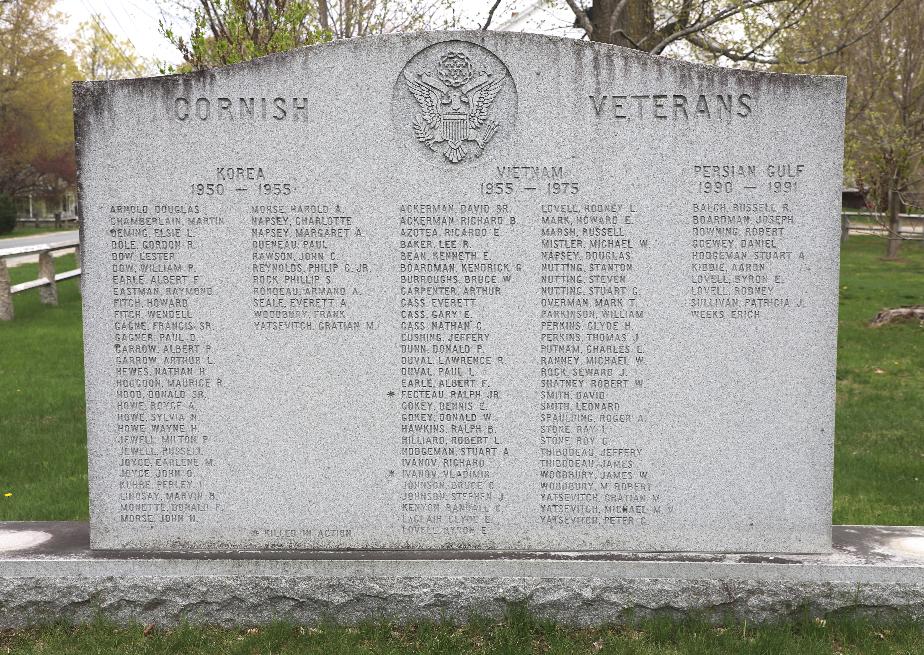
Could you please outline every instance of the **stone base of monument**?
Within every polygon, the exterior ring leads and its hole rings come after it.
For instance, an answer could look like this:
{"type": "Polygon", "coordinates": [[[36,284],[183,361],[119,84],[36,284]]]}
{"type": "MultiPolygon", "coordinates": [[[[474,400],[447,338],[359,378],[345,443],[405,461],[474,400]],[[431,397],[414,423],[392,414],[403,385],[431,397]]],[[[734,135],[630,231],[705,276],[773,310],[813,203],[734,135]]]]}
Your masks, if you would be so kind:
{"type": "Polygon", "coordinates": [[[425,551],[278,552],[158,554],[90,551],[88,524],[72,522],[0,523],[0,629],[58,621],[87,622],[100,615],[116,621],[173,625],[182,620],[224,625],[253,625],[280,619],[305,624],[330,620],[345,623],[384,619],[402,622],[446,618],[461,622],[474,615],[501,617],[510,603],[524,603],[537,615],[570,624],[592,625],[661,616],[764,621],[844,613],[924,619],[924,527],[834,526],[834,551],[831,555],[572,553],[425,551]]]}

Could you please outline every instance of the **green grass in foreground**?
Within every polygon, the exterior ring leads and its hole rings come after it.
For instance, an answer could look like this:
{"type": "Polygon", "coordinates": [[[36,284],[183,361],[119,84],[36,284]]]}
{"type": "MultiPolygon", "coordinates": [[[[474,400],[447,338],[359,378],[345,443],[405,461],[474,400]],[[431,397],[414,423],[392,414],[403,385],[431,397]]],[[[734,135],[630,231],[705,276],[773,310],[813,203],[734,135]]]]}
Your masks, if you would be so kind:
{"type": "Polygon", "coordinates": [[[190,655],[205,654],[277,655],[296,654],[342,655],[369,654],[484,654],[511,655],[532,653],[571,655],[575,654],[666,655],[683,654],[714,655],[864,655],[921,653],[924,649],[924,634],[920,625],[909,623],[879,626],[858,620],[804,620],[777,626],[754,626],[737,623],[721,628],[693,622],[649,621],[635,627],[567,628],[533,618],[520,608],[514,608],[502,623],[473,619],[464,626],[425,623],[401,628],[387,623],[369,624],[353,628],[332,625],[313,628],[279,624],[245,630],[184,626],[170,631],[151,629],[146,637],[142,626],[119,628],[104,622],[79,628],[55,627],[0,633],[0,652],[15,654],[92,655],[181,653],[190,655]]]}
{"type": "MultiPolygon", "coordinates": [[[[59,303],[57,307],[39,304],[38,289],[14,295],[15,319],[10,322],[0,322],[0,520],[88,519],[88,492],[81,313],[81,302],[76,278],[58,284],[59,303]]],[[[10,269],[14,283],[37,278],[37,265],[31,264],[10,269]]],[[[73,254],[55,259],[57,270],[66,271],[76,266],[73,254]]]]}
{"type": "Polygon", "coordinates": [[[866,325],[880,309],[924,303],[924,246],[915,242],[904,243],[899,261],[883,261],[884,240],[874,237],[850,237],[841,260],[835,463],[834,523],[855,523],[924,525],[924,329],[915,321],[872,329],[866,325]]]}
{"type": "MultiPolygon", "coordinates": [[[[838,355],[834,523],[924,525],[924,330],[914,321],[871,330],[866,324],[881,308],[924,303],[924,247],[913,243],[904,244],[901,261],[883,261],[884,242],[876,237],[850,237],[842,255],[840,322],[838,355]]],[[[15,296],[16,320],[0,324],[0,514],[0,520],[87,519],[88,513],[80,301],[75,280],[59,284],[61,305],[55,308],[39,305],[37,290],[15,296]]],[[[14,282],[36,277],[35,265],[13,268],[14,282]]],[[[74,266],[70,255],[57,261],[60,271],[74,266]]]]}

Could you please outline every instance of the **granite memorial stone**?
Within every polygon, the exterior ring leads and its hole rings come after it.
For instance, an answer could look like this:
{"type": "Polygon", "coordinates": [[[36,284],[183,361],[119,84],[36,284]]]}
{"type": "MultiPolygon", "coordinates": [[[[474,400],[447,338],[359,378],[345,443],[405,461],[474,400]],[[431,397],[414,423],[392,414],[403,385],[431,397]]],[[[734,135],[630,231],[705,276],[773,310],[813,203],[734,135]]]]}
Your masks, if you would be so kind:
{"type": "Polygon", "coordinates": [[[524,34],[461,32],[385,36],[335,42],[201,73],[75,85],[83,262],[92,545],[96,549],[195,550],[310,549],[416,549],[824,552],[830,549],[839,223],[845,80],[697,66],[605,45],[524,34]]]}

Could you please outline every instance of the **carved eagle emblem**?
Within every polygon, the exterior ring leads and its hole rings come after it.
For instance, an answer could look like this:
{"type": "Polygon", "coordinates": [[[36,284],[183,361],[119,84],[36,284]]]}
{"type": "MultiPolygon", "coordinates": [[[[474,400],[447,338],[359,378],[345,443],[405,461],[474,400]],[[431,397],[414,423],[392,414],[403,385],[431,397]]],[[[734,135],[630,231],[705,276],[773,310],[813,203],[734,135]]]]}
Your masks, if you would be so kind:
{"type": "Polygon", "coordinates": [[[498,130],[499,124],[490,118],[490,110],[503,85],[506,75],[495,75],[484,70],[476,72],[470,59],[465,53],[449,51],[442,56],[432,72],[415,73],[405,70],[404,75],[407,86],[419,105],[422,112],[415,115],[412,125],[416,138],[434,151],[439,152],[451,163],[458,163],[478,156],[498,130]]]}

